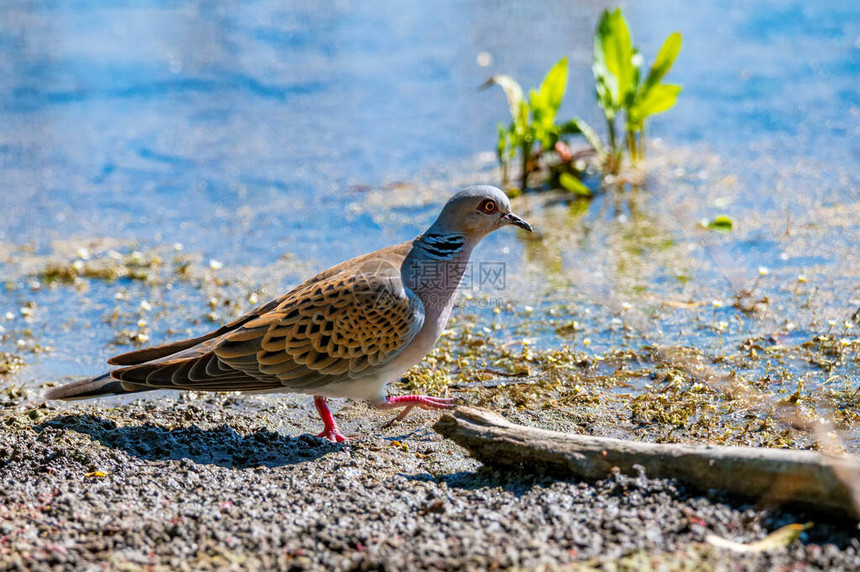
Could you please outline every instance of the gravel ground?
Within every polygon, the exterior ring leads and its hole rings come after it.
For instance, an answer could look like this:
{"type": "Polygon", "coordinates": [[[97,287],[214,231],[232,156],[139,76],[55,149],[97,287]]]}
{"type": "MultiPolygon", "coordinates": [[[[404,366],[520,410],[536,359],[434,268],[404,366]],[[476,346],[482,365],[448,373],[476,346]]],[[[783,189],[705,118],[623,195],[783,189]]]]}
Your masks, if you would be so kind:
{"type": "Polygon", "coordinates": [[[816,525],[789,547],[766,553],[737,554],[714,548],[704,542],[709,532],[744,543],[760,538],[784,524],[807,521],[807,515],[761,510],[722,498],[693,495],[671,481],[619,476],[593,484],[560,481],[524,473],[503,473],[483,467],[429,428],[437,415],[421,412],[396,427],[381,429],[386,418],[361,404],[347,403],[337,412],[345,431],[361,434],[351,444],[335,445],[310,435],[319,425],[308,399],[300,397],[244,397],[194,394],[72,404],[23,412],[9,408],[0,420],[0,569],[238,569],[281,568],[331,570],[512,569],[846,569],[860,569],[860,545],[853,525],[816,519],[816,525]]]}

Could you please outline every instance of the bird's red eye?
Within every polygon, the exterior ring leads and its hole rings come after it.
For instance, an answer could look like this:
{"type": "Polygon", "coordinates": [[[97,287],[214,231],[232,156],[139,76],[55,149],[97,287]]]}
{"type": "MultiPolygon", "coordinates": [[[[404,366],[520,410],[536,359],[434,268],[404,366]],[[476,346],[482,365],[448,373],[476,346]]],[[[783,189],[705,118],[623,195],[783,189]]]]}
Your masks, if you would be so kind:
{"type": "Polygon", "coordinates": [[[497,209],[497,205],[492,199],[486,199],[480,203],[479,208],[480,211],[486,213],[494,213],[497,209]]]}

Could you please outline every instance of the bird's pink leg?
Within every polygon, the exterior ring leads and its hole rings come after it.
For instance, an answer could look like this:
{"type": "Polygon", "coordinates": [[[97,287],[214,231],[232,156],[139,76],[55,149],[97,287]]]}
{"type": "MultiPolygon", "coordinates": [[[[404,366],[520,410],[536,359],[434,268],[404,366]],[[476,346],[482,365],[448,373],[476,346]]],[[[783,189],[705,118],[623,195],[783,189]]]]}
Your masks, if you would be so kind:
{"type": "Polygon", "coordinates": [[[380,409],[391,409],[401,407],[405,408],[391,421],[386,425],[391,425],[404,419],[413,408],[417,406],[423,409],[450,409],[455,407],[456,400],[452,398],[445,398],[417,395],[407,395],[403,396],[388,397],[384,403],[375,406],[380,409]]]}
{"type": "Polygon", "coordinates": [[[318,434],[318,437],[324,437],[336,443],[340,443],[349,439],[341,433],[332,414],[327,405],[327,398],[323,396],[314,396],[314,404],[324,424],[324,428],[322,432],[318,434]]]}

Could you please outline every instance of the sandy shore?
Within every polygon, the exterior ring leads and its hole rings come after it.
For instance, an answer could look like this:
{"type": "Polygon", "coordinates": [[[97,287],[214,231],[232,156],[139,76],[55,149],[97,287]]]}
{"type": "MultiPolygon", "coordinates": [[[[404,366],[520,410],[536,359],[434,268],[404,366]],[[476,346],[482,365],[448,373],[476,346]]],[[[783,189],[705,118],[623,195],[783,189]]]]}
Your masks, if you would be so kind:
{"type": "Polygon", "coordinates": [[[360,435],[348,445],[333,445],[313,436],[319,424],[307,399],[297,397],[189,396],[179,398],[155,396],[122,403],[102,401],[4,413],[0,434],[0,568],[45,570],[120,569],[313,569],[317,570],[528,569],[859,569],[860,547],[852,524],[816,520],[816,525],[786,549],[741,555],[712,547],[704,541],[710,533],[739,541],[757,540],[784,524],[807,521],[810,516],[732,503],[728,498],[692,495],[674,482],[618,476],[593,484],[559,481],[526,472],[504,473],[484,468],[429,428],[437,415],[421,412],[392,429],[378,427],[391,415],[380,415],[361,404],[347,403],[337,412],[346,431],[360,435]]]}

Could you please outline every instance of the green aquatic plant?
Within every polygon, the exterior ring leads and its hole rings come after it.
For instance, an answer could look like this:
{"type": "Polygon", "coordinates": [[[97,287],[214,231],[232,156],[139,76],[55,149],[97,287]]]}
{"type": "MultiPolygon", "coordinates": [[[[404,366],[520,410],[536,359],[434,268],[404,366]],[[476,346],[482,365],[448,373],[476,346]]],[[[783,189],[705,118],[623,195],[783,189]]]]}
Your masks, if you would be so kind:
{"type": "Polygon", "coordinates": [[[734,224],[733,220],[729,217],[725,215],[719,215],[712,219],[703,219],[699,222],[699,226],[705,229],[724,234],[732,232],[734,224]]]}
{"type": "Polygon", "coordinates": [[[521,171],[520,192],[527,188],[529,174],[535,170],[543,153],[554,150],[564,136],[582,133],[578,120],[570,121],[562,125],[556,124],[556,117],[566,90],[568,71],[568,62],[566,57],[558,61],[548,72],[537,90],[531,89],[527,100],[521,85],[509,75],[494,75],[482,87],[497,85],[502,88],[506,96],[512,121],[509,125],[499,124],[496,151],[501,170],[503,185],[507,186],[509,180],[508,171],[509,165],[519,153],[521,161],[521,171]]]}
{"type": "Polygon", "coordinates": [[[519,191],[527,190],[529,174],[539,170],[544,153],[555,151],[559,161],[549,166],[550,182],[581,197],[591,197],[592,191],[581,181],[584,170],[566,143],[573,136],[583,136],[592,148],[598,165],[605,175],[617,175],[621,170],[625,146],[631,164],[636,166],[645,154],[647,120],[653,115],[664,112],[674,106],[682,87],[662,82],[678,55],[681,47],[681,34],[675,32],[665,40],[647,74],[643,73],[644,59],[633,43],[626,22],[619,7],[613,11],[604,10],[595,32],[593,69],[596,96],[607,123],[608,141],[605,145],[597,132],[584,121],[576,117],[564,123],[555,121],[567,86],[568,66],[567,58],[562,58],[549,71],[538,89],[530,90],[527,99],[520,84],[509,75],[494,75],[482,87],[497,85],[505,92],[511,117],[510,125],[499,124],[496,150],[503,186],[508,186],[510,163],[519,155],[521,166],[519,191]],[[619,133],[617,123],[619,117],[623,118],[623,132],[619,133]]]}
{"type": "Polygon", "coordinates": [[[619,7],[613,11],[605,10],[602,15],[595,34],[593,70],[597,100],[605,116],[609,139],[604,168],[607,173],[615,174],[621,169],[622,151],[625,143],[631,163],[636,165],[645,153],[645,128],[647,119],[653,115],[664,112],[673,107],[682,86],[671,84],[666,84],[661,81],[671,68],[680,51],[682,38],[679,32],[672,33],[664,42],[646,76],[642,79],[643,58],[638,48],[633,45],[629,29],[619,7]],[[624,112],[624,144],[617,131],[616,118],[624,112]]]}

